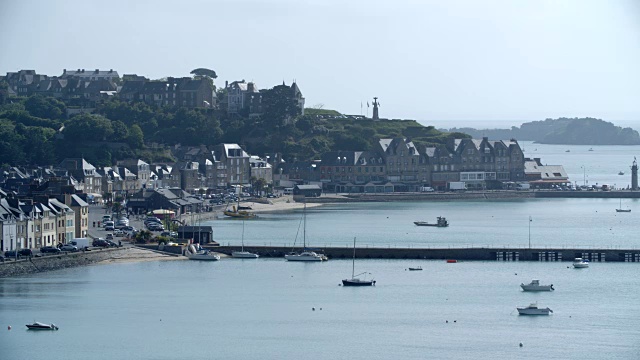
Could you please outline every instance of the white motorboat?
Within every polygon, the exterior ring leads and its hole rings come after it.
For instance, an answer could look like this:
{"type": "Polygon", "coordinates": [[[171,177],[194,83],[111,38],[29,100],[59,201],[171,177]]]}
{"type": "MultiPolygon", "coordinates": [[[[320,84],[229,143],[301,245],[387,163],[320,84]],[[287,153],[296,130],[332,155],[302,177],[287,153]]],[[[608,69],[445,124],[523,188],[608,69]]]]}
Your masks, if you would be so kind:
{"type": "Polygon", "coordinates": [[[196,249],[194,245],[190,245],[186,250],[185,255],[191,260],[211,261],[215,261],[220,260],[220,256],[217,254],[208,250],[200,248],[196,249]]]}
{"type": "Polygon", "coordinates": [[[317,253],[306,248],[306,202],[304,205],[302,221],[303,221],[303,251],[300,253],[292,252],[284,256],[287,261],[311,261],[316,262],[320,261],[327,260],[326,256],[317,253]]]}
{"type": "Polygon", "coordinates": [[[33,324],[27,324],[26,327],[30,330],[58,330],[58,327],[54,324],[46,324],[38,322],[34,322],[33,324]]]}
{"type": "Polygon", "coordinates": [[[581,258],[575,258],[573,263],[573,267],[576,268],[588,268],[589,266],[589,261],[581,258]]]}
{"type": "Polygon", "coordinates": [[[541,285],[537,279],[533,279],[530,284],[525,284],[523,283],[520,285],[524,292],[525,291],[551,291],[555,290],[553,286],[553,284],[549,285],[541,285]]]}
{"type": "Polygon", "coordinates": [[[232,251],[231,255],[232,255],[233,258],[252,258],[254,259],[260,257],[257,254],[246,251],[244,251],[244,221],[243,219],[242,230],[242,246],[241,251],[232,251]]]}
{"type": "Polygon", "coordinates": [[[517,308],[519,315],[548,315],[554,312],[549,308],[539,308],[536,303],[533,303],[526,307],[517,307],[517,308]]]}

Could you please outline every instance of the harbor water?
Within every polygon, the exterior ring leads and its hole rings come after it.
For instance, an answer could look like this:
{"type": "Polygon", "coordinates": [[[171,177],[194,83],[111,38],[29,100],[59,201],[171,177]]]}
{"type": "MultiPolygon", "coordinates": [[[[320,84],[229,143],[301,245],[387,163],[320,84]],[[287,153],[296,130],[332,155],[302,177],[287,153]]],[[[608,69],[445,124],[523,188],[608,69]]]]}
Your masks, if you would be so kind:
{"type": "MultiPolygon", "coordinates": [[[[356,260],[356,272],[370,272],[377,282],[376,287],[342,288],[340,281],[351,276],[351,260],[332,260],[322,263],[292,263],[280,258],[226,259],[217,262],[171,261],[103,264],[0,280],[0,359],[235,359],[344,358],[357,359],[487,359],[491,358],[600,359],[636,359],[640,351],[640,316],[635,308],[640,301],[640,283],[638,263],[592,263],[588,269],[572,269],[569,262],[455,262],[416,260],[356,260]],[[515,308],[534,302],[555,312],[549,316],[534,317],[518,316],[515,308]],[[534,279],[554,286],[555,292],[525,293],[518,286],[534,279]],[[25,325],[34,321],[53,322],[61,328],[57,331],[27,331],[25,325]],[[420,265],[423,271],[406,271],[420,265]]],[[[640,248],[638,226],[639,200],[622,199],[622,207],[632,209],[631,213],[617,213],[619,199],[526,199],[518,200],[490,200],[337,204],[307,209],[307,226],[303,232],[301,211],[266,214],[245,223],[244,244],[302,246],[304,232],[309,247],[352,246],[355,236],[359,247],[453,247],[474,246],[533,247],[640,248]],[[448,228],[416,227],[412,221],[435,221],[437,216],[445,216],[451,224],[448,228]]],[[[640,147],[566,147],[524,143],[526,156],[542,158],[543,163],[564,165],[572,181],[598,182],[624,187],[631,181],[628,168],[640,147]]],[[[242,220],[213,220],[214,239],[224,244],[241,245],[242,220]]]]}
{"type": "Polygon", "coordinates": [[[375,287],[353,288],[339,286],[340,280],[351,276],[351,260],[331,260],[325,263],[293,263],[280,259],[224,259],[218,262],[174,261],[115,264],[69,269],[32,276],[0,280],[0,323],[3,327],[0,337],[4,359],[289,359],[301,356],[310,359],[344,358],[355,359],[441,359],[538,358],[543,353],[545,359],[637,359],[640,347],[640,316],[635,308],[640,301],[640,280],[636,263],[592,263],[588,269],[570,269],[567,262],[463,262],[448,264],[443,261],[397,260],[356,260],[356,272],[369,271],[378,283],[375,287]],[[551,316],[529,317],[517,315],[516,307],[533,303],[554,310],[551,316]],[[535,293],[522,292],[518,286],[535,278],[554,285],[555,292],[535,293]],[[28,331],[24,325],[35,320],[54,323],[61,328],[57,331],[28,331]],[[409,266],[421,266],[423,271],[406,271],[409,266]]]}

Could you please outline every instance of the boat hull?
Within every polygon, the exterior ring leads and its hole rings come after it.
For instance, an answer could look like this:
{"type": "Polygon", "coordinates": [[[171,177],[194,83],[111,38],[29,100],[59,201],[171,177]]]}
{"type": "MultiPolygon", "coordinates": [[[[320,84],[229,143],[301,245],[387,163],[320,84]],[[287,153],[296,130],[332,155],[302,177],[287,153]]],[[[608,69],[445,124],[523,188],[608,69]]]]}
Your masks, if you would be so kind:
{"type": "Polygon", "coordinates": [[[624,213],[628,212],[631,212],[631,209],[616,209],[616,212],[626,212],[624,213]]]}
{"type": "Polygon", "coordinates": [[[37,323],[33,324],[28,324],[25,326],[29,329],[27,330],[58,330],[58,328],[56,325],[52,324],[46,324],[37,323]]]}
{"type": "Polygon", "coordinates": [[[297,255],[285,255],[285,259],[288,261],[292,261],[311,262],[320,262],[324,260],[321,256],[317,256],[297,255]]]}
{"type": "Polygon", "coordinates": [[[525,291],[533,292],[542,291],[552,291],[554,290],[552,286],[553,285],[527,285],[521,284],[521,288],[525,291]]]}
{"type": "Polygon", "coordinates": [[[343,279],[342,282],[343,286],[371,286],[375,285],[375,281],[374,280],[370,280],[350,279],[343,279]]]}
{"type": "Polygon", "coordinates": [[[579,263],[574,263],[573,266],[575,268],[588,268],[589,266],[589,264],[579,263]]]}
{"type": "Polygon", "coordinates": [[[213,255],[209,254],[205,255],[199,254],[188,254],[186,255],[190,260],[209,261],[216,261],[220,260],[220,256],[218,255],[213,255]]]}
{"type": "Polygon", "coordinates": [[[517,308],[519,315],[534,315],[532,316],[541,315],[549,315],[552,311],[551,309],[547,308],[542,309],[538,308],[517,308]]]}
{"type": "Polygon", "coordinates": [[[244,251],[235,251],[231,254],[233,258],[254,258],[254,259],[259,257],[259,255],[252,253],[244,251]]]}

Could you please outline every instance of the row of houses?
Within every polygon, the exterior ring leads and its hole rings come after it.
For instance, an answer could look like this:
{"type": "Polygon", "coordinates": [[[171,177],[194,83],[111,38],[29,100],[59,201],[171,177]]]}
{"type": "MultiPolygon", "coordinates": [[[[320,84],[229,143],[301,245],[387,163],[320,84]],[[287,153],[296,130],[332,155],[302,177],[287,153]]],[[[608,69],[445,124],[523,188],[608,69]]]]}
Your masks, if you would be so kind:
{"type": "Polygon", "coordinates": [[[542,164],[539,159],[526,159],[516,139],[494,141],[486,138],[480,139],[453,139],[449,143],[437,146],[417,146],[407,138],[379,139],[374,149],[361,151],[334,151],[323,154],[320,161],[314,161],[278,164],[274,177],[276,185],[285,183],[290,186],[294,184],[309,183],[321,184],[325,190],[338,192],[383,192],[416,191],[423,187],[432,187],[439,190],[446,190],[450,182],[465,182],[468,189],[502,189],[513,183],[530,182],[542,187],[569,182],[566,172],[561,165],[547,166],[542,164]]]}
{"type": "MultiPolygon", "coordinates": [[[[83,69],[71,70],[63,69],[63,74],[56,76],[37,74],[35,70],[22,70],[15,72],[9,72],[4,76],[0,76],[0,81],[5,81],[8,85],[8,95],[26,97],[37,95],[56,98],[65,101],[67,105],[91,109],[100,101],[110,98],[116,98],[131,102],[142,102],[156,106],[178,106],[192,108],[220,108],[231,115],[259,116],[265,112],[264,97],[271,91],[279,94],[294,102],[299,109],[299,113],[304,114],[305,99],[295,81],[290,85],[278,85],[271,89],[259,89],[255,83],[243,81],[225,82],[225,90],[222,99],[218,100],[212,79],[203,76],[189,77],[171,77],[161,80],[152,80],[136,74],[124,74],[121,78],[115,70],[87,70],[83,69]]],[[[70,111],[71,115],[76,111],[70,111]]]]}
{"type": "Polygon", "coordinates": [[[58,243],[63,243],[74,238],[86,237],[88,229],[88,204],[77,194],[63,194],[53,197],[42,195],[27,199],[20,199],[14,194],[0,190],[0,246],[3,251],[24,248],[36,248],[44,246],[54,246],[58,243]]]}

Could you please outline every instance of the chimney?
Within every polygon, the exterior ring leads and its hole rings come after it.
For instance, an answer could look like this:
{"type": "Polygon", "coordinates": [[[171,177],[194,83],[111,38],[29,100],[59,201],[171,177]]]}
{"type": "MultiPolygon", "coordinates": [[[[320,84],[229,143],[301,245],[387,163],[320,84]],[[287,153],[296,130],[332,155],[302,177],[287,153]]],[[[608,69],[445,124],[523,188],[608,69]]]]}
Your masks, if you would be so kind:
{"type": "Polygon", "coordinates": [[[99,69],[95,69],[95,73],[98,74],[99,73],[99,69]]]}
{"type": "Polygon", "coordinates": [[[63,74],[66,74],[66,69],[63,69],[63,74]]]}
{"type": "Polygon", "coordinates": [[[77,70],[77,73],[80,73],[81,71],[81,70],[79,67],[77,70]]]}
{"type": "Polygon", "coordinates": [[[248,93],[249,92],[254,92],[254,84],[253,82],[249,82],[247,86],[248,93]]]}
{"type": "Polygon", "coordinates": [[[109,73],[113,73],[113,69],[110,69],[109,73]]]}
{"type": "Polygon", "coordinates": [[[229,87],[228,86],[228,80],[226,80],[225,83],[225,88],[229,87]]]}
{"type": "Polygon", "coordinates": [[[485,141],[488,141],[488,137],[483,137],[484,142],[485,141]]]}
{"type": "Polygon", "coordinates": [[[82,73],[86,72],[85,71],[85,69],[82,69],[82,73]]]}

